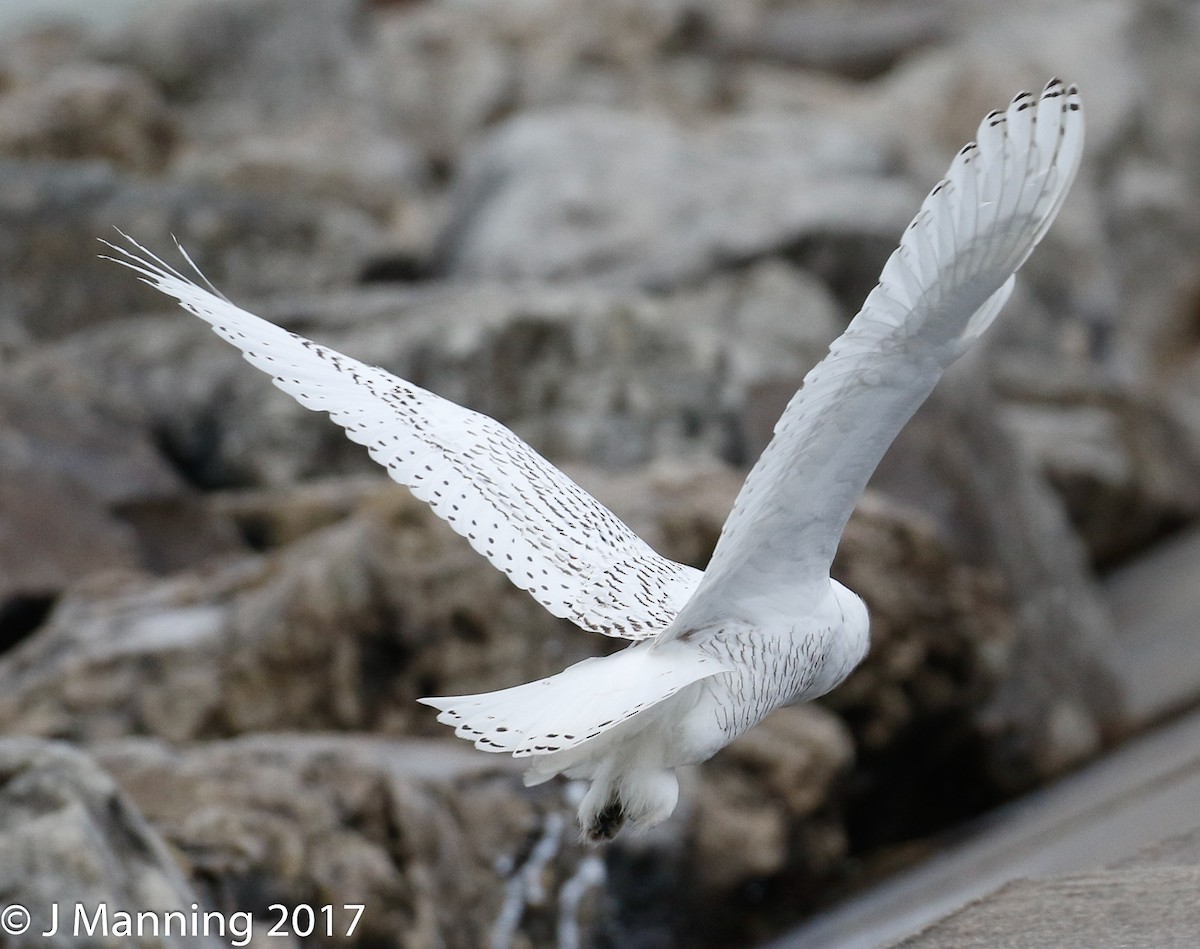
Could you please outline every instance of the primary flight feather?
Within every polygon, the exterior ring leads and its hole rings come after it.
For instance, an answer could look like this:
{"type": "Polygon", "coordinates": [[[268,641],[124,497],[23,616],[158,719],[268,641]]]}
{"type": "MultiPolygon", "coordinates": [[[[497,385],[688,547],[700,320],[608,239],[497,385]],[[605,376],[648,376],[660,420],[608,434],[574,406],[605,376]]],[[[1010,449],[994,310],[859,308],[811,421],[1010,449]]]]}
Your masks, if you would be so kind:
{"type": "Polygon", "coordinates": [[[1083,116],[1077,90],[1053,79],[1037,98],[1021,92],[1003,112],[991,112],[923,203],[860,311],[786,407],[772,439],[739,494],[704,573],[658,555],[607,509],[505,427],[397,377],[293,334],[238,308],[128,238],[113,257],[201,318],[304,406],[322,411],[513,581],[553,613],[591,631],[636,641],[609,657],[584,660],[549,678],[490,693],[420,700],[439,710],[438,719],[482,749],[528,759],[528,784],[563,774],[592,781],[578,809],[582,831],[591,840],[609,839],[626,824],[652,825],[670,816],[677,802],[676,767],[705,760],[777,707],[821,695],[842,681],[867,652],[868,620],[863,600],[828,576],[833,555],[853,506],[888,446],[949,366],[988,326],[1011,294],[1014,274],[1044,235],[1066,196],[1083,151],[1083,116]]]}

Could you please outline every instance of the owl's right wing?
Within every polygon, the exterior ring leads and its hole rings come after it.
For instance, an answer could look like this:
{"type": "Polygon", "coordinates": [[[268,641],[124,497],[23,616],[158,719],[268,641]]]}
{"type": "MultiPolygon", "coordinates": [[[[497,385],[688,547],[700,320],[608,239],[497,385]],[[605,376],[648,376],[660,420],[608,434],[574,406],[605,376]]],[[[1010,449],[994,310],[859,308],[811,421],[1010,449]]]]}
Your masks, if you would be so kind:
{"type": "Polygon", "coordinates": [[[668,626],[699,581],[700,571],[660,556],[613,513],[498,421],[450,402],[414,384],[297,335],[245,311],[188,278],[123,234],[130,247],[108,244],[118,256],[112,258],[210,324],[216,333],[242,351],[245,359],[271,376],[274,384],[308,408],[325,412],[396,481],[406,486],[513,581],[556,616],[567,618],[586,630],[633,640],[648,638],[668,626]]]}
{"type": "Polygon", "coordinates": [[[828,573],[845,524],[866,483],[894,438],[934,387],[943,372],[989,325],[1012,292],[1013,276],[1045,234],[1063,202],[1081,159],[1084,119],[1077,91],[1053,79],[1037,99],[1025,92],[1015,97],[1006,112],[992,112],[979,126],[977,141],[960,150],[944,179],[930,192],[855,319],[806,378],[779,420],[772,439],[739,493],[699,588],[663,637],[668,639],[726,618],[799,617],[828,587],[828,573]]]}

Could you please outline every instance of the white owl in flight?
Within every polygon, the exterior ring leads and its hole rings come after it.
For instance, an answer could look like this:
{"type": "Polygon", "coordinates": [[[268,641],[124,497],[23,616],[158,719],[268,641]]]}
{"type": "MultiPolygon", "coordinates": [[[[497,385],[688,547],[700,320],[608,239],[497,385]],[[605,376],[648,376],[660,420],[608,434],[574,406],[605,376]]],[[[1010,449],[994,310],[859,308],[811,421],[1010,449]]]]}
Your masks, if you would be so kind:
{"type": "Polygon", "coordinates": [[[1075,175],[1083,145],[1083,118],[1077,90],[1054,79],[1037,98],[1021,92],[1004,112],[990,113],[924,202],[856,317],[791,400],[735,502],[705,572],[659,556],[618,518],[504,426],[409,383],[266,322],[200,286],[130,239],[130,249],[113,247],[123,263],[209,324],[302,405],[322,411],[495,565],[554,614],[587,630],[633,641],[614,655],[584,660],[551,677],[490,693],[419,700],[439,710],[438,719],[480,749],[528,759],[527,785],[562,774],[592,781],[578,809],[582,832],[591,841],[610,839],[626,824],[648,826],[666,820],[678,803],[676,768],[706,760],[773,710],[830,691],[860,662],[868,649],[868,616],[863,600],[828,576],[833,556],[853,506],[888,446],[953,361],[988,327],[1010,295],[1014,274],[1046,233],[1075,175]]]}

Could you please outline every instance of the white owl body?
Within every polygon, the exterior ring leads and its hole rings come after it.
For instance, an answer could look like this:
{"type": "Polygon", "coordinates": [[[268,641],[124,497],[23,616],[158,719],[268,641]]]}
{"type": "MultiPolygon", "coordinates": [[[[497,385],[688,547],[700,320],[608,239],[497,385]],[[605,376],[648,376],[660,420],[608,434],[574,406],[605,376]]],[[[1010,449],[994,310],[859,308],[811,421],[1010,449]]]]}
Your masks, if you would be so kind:
{"type": "Polygon", "coordinates": [[[114,248],[123,263],[201,318],[304,406],[322,411],[509,578],[554,613],[588,630],[634,642],[611,656],[586,660],[544,679],[488,693],[420,699],[477,748],[527,759],[529,784],[561,774],[592,779],[579,811],[583,833],[592,840],[611,838],[625,823],[652,825],[670,816],[678,798],[675,767],[704,760],[779,706],[823,694],[843,680],[867,652],[867,611],[859,598],[828,576],[846,520],[887,447],[938,381],[943,369],[985,331],[1009,297],[1015,273],[1044,235],[1064,200],[1082,155],[1083,117],[1077,91],[1053,79],[1037,98],[1021,92],[1004,112],[991,112],[925,200],[857,316],[789,403],[766,450],[747,477],[704,573],[658,555],[611,512],[501,424],[392,375],[265,322],[198,284],[137,244],[114,248]]]}
{"type": "MultiPolygon", "coordinates": [[[[605,709],[602,729],[569,746],[549,751],[548,744],[582,737],[573,731],[556,731],[543,736],[530,763],[527,783],[535,784],[561,773],[593,781],[580,807],[580,822],[592,840],[612,837],[625,822],[649,827],[670,815],[678,793],[673,768],[701,763],[781,706],[818,697],[838,685],[867,654],[870,621],[862,599],[834,580],[827,581],[823,595],[810,596],[808,610],[779,614],[767,602],[753,620],[738,619],[710,627],[679,626],[655,640],[639,643],[603,660],[586,660],[556,676],[500,693],[426,701],[442,709],[462,735],[489,742],[502,737],[487,729],[489,721],[520,722],[525,699],[537,704],[539,721],[545,719],[543,707],[568,708],[573,700],[579,704],[575,672],[587,672],[592,706],[605,709]],[[658,695],[662,669],[676,669],[700,661],[702,676],[641,709],[633,699],[658,695]],[[497,717],[490,697],[504,695],[507,715],[497,717]],[[599,663],[606,663],[612,690],[598,678],[599,663]],[[656,656],[666,660],[662,668],[654,662],[656,656]]],[[[558,715],[555,728],[567,729],[570,715],[558,715]]]]}
{"type": "MultiPolygon", "coordinates": [[[[681,753],[687,756],[681,765],[701,762],[780,707],[821,696],[841,683],[866,655],[869,644],[869,618],[863,600],[838,582],[830,580],[828,595],[817,602],[809,616],[781,616],[771,623],[729,623],[696,636],[697,648],[732,667],[732,671],[704,678],[697,683],[698,698],[681,725],[687,736],[681,740],[681,753]]],[[[689,634],[683,633],[679,639],[688,642],[689,634]]]]}

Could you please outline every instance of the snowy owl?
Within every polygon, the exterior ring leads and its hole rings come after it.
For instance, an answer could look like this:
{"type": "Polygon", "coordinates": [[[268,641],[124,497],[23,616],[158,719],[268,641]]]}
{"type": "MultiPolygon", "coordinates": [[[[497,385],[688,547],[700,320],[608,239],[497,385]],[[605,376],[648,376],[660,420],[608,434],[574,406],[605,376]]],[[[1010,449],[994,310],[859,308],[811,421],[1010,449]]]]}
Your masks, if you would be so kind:
{"type": "Polygon", "coordinates": [[[612,839],[624,825],[654,826],[672,814],[678,799],[677,767],[706,760],[777,707],[823,695],[842,681],[868,651],[868,613],[861,598],[828,576],[831,562],[851,510],[886,449],[950,364],[988,327],[1011,294],[1015,272],[1042,238],[1062,204],[1080,161],[1084,124],[1077,90],[1055,79],[1037,97],[1020,92],[1005,111],[991,112],[927,197],[857,316],[792,398],[739,494],[705,572],[661,557],[619,519],[499,422],[264,321],[194,282],[132,240],[113,257],[204,320],[306,408],[321,410],[514,582],[554,614],[590,631],[633,641],[610,657],[586,659],[548,678],[489,693],[420,699],[476,748],[526,759],[530,786],[560,775],[591,780],[578,811],[582,832],[589,841],[612,839]]]}

